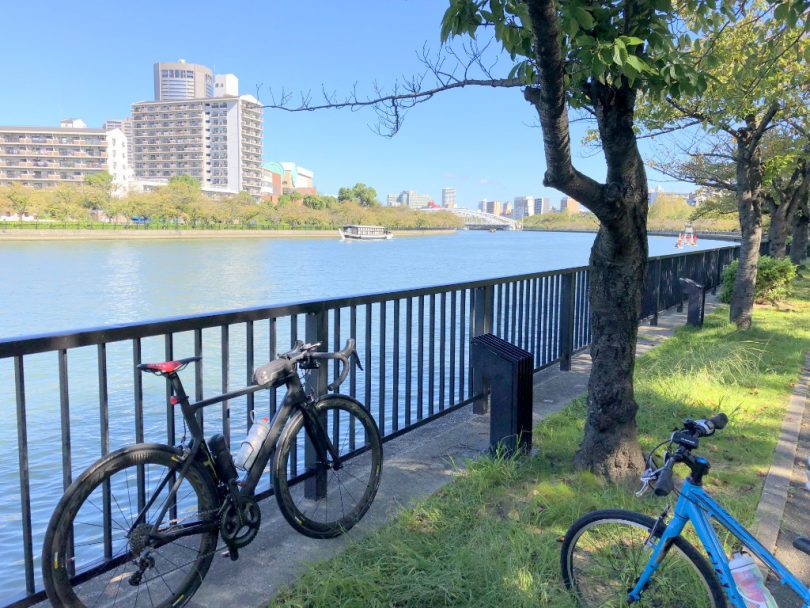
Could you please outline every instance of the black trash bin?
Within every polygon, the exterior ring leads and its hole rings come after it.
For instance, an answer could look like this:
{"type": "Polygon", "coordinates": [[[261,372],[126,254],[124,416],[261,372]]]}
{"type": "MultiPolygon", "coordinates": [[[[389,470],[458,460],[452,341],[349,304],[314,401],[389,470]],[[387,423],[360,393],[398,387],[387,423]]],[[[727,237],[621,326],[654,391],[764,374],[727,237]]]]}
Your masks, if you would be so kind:
{"type": "Polygon", "coordinates": [[[705,305],[705,287],[688,278],[679,278],[680,281],[687,295],[688,300],[687,319],[687,324],[697,327],[702,327],[704,319],[705,305]]]}
{"type": "Polygon", "coordinates": [[[494,451],[501,445],[507,455],[519,450],[529,452],[532,443],[533,363],[532,354],[491,334],[474,337],[471,342],[471,364],[476,377],[480,377],[483,386],[489,385],[490,399],[490,450],[494,451]]]}

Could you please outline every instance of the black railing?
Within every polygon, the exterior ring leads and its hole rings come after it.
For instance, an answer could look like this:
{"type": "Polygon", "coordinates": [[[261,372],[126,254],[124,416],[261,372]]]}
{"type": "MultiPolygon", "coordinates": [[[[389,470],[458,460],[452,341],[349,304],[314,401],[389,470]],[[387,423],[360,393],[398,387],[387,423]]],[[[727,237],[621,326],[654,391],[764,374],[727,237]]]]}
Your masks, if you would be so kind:
{"type": "MultiPolygon", "coordinates": [[[[16,424],[8,416],[6,426],[16,425],[17,453],[5,449],[0,456],[0,513],[22,513],[0,523],[0,551],[7,553],[0,583],[5,595],[2,606],[27,606],[44,599],[39,578],[39,550],[51,511],[71,480],[98,457],[126,444],[143,441],[178,442],[183,423],[160,380],[144,379],[133,367],[140,362],[194,355],[203,356],[185,380],[196,401],[250,383],[253,369],[300,338],[339,350],[347,337],[355,337],[365,371],[353,371],[342,389],[364,402],[376,419],[386,441],[480,398],[469,364],[469,340],[488,331],[533,353],[535,371],[559,362],[562,369],[569,369],[572,355],[590,344],[588,267],[575,268],[439,286],[212,313],[91,329],[0,340],[0,399],[16,400],[16,424]]],[[[688,277],[711,288],[717,286],[722,268],[736,257],[738,246],[651,258],[641,317],[657,321],[657,312],[683,302],[678,277],[688,277]]],[[[272,415],[284,393],[282,389],[241,396],[205,412],[205,426],[239,442],[255,411],[272,415]]],[[[271,494],[269,479],[258,489],[262,498],[271,494]]]]}

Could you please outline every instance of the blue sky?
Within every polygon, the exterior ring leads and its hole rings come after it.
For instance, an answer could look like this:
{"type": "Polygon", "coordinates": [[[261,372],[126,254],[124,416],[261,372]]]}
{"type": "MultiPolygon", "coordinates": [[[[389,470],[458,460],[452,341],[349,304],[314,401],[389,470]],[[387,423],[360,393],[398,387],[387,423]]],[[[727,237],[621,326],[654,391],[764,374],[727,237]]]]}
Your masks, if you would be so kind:
{"type": "MultiPolygon", "coordinates": [[[[418,73],[422,67],[415,54],[425,44],[436,50],[439,45],[439,25],[446,3],[440,0],[354,0],[350,2],[271,0],[216,2],[183,0],[110,3],[74,1],[69,4],[43,1],[6,3],[3,8],[4,33],[0,40],[0,76],[6,90],[0,98],[0,125],[56,125],[62,117],[80,117],[91,126],[100,126],[105,119],[126,117],[132,103],[153,98],[152,63],[180,59],[209,66],[217,73],[235,73],[240,80],[240,92],[253,94],[269,103],[269,92],[319,90],[350,91],[356,82],[359,92],[370,92],[375,81],[384,86],[403,76],[418,73]]],[[[264,112],[265,160],[291,160],[315,171],[316,185],[323,193],[336,193],[339,187],[361,181],[376,188],[381,198],[408,188],[440,198],[442,187],[456,187],[459,204],[473,208],[483,198],[509,200],[518,195],[550,196],[557,203],[561,193],[541,186],[545,165],[536,115],[517,89],[469,89],[446,93],[410,111],[401,132],[391,139],[374,134],[374,111],[328,111],[294,114],[273,110],[264,112]]],[[[581,170],[598,179],[605,177],[602,157],[575,144],[575,162],[581,170]]],[[[661,183],[668,191],[692,191],[690,184],[653,181],[651,174],[651,186],[661,183]]],[[[574,125],[573,142],[581,140],[585,125],[574,125]]],[[[504,74],[511,66],[503,60],[498,67],[504,74]]]]}

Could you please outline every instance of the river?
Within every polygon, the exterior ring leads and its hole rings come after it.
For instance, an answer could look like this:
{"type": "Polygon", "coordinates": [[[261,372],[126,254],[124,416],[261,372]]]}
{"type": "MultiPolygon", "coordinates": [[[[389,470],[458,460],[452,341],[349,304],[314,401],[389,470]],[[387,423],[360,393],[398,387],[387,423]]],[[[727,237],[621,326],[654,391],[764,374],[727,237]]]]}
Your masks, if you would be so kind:
{"type": "MultiPolygon", "coordinates": [[[[526,232],[470,232],[447,235],[397,238],[380,242],[357,242],[323,239],[255,239],[76,241],[0,241],[0,265],[4,278],[0,294],[0,338],[76,329],[210,311],[459,282],[586,265],[593,234],[578,233],[526,232]]],[[[41,539],[48,519],[62,491],[59,401],[55,354],[47,353],[25,358],[27,411],[34,545],[38,582],[41,539]]],[[[5,566],[0,572],[0,601],[23,593],[24,586],[13,362],[0,359],[0,412],[8,430],[0,435],[0,557],[5,566]]],[[[99,456],[99,426],[96,348],[70,350],[70,411],[74,476],[99,456]]],[[[110,450],[133,442],[132,357],[127,342],[108,345],[110,430],[110,450]]],[[[145,380],[146,440],[165,441],[165,395],[158,379],[145,380]]],[[[650,237],[650,255],[675,254],[674,237],[650,237]]],[[[214,393],[220,371],[215,356],[205,362],[207,397],[214,393]]],[[[144,359],[162,359],[162,339],[144,340],[144,359]]],[[[194,353],[189,336],[178,336],[174,348],[178,357],[194,353]]],[[[705,240],[691,251],[726,246],[730,243],[705,240]]],[[[233,364],[233,386],[244,382],[246,371],[233,364]]],[[[244,434],[244,422],[233,421],[234,437],[244,434]]],[[[233,344],[244,344],[244,334],[234,327],[233,344]]],[[[217,331],[205,337],[207,347],[216,347],[217,331]]],[[[216,426],[216,413],[205,421],[216,426]]],[[[243,409],[235,399],[234,411],[243,409]]]]}

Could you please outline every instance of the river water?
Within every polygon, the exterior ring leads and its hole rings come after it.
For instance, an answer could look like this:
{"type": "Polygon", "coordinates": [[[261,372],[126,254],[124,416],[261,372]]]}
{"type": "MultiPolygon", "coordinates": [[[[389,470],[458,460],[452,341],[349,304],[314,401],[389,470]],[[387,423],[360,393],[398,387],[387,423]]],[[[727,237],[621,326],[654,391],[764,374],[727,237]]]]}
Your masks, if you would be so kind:
{"type": "MultiPolygon", "coordinates": [[[[0,338],[90,327],[228,309],[452,283],[586,265],[594,234],[537,232],[460,232],[448,235],[397,238],[382,242],[345,242],[335,239],[260,239],[161,240],[0,242],[0,265],[4,277],[0,289],[0,338]]],[[[39,585],[39,554],[45,525],[62,491],[59,397],[54,353],[46,353],[25,359],[28,433],[36,577],[39,585]]],[[[24,592],[16,415],[12,361],[0,359],[0,412],[6,428],[0,435],[0,564],[0,602],[24,592]]],[[[99,456],[99,420],[96,348],[70,350],[70,410],[74,477],[99,456]]],[[[134,442],[132,399],[132,356],[127,343],[108,345],[110,429],[110,450],[134,442]]],[[[165,442],[165,395],[159,381],[145,381],[145,439],[165,442]]],[[[672,237],[650,237],[650,255],[676,254],[672,237]]],[[[220,372],[217,361],[205,361],[207,396],[214,394],[220,372]]],[[[163,358],[162,340],[144,340],[144,360],[163,358]]],[[[177,336],[175,355],[185,356],[193,352],[189,336],[177,336]]],[[[234,364],[232,386],[243,385],[247,371],[234,364]]],[[[729,243],[705,240],[689,250],[722,247],[729,243]]],[[[234,438],[244,433],[246,422],[233,422],[234,438]]],[[[217,334],[205,338],[207,346],[217,343],[217,334]]],[[[244,344],[244,338],[235,330],[234,343],[244,344]]],[[[206,425],[217,423],[216,414],[206,417],[206,425]]]]}

